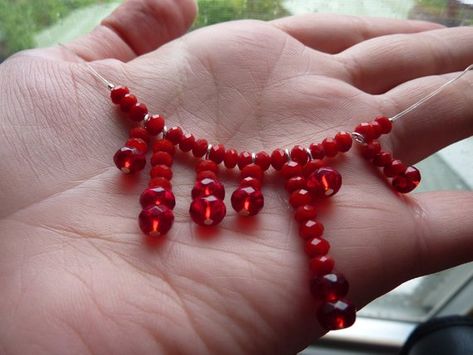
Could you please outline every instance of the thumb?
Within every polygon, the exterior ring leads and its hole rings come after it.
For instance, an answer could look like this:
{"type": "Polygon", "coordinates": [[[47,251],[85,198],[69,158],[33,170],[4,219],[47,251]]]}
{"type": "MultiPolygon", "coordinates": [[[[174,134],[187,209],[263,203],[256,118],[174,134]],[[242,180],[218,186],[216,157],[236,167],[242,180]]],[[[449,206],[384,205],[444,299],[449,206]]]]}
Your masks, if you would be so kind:
{"type": "MultiPolygon", "coordinates": [[[[127,0],[105,19],[91,32],[67,44],[67,47],[71,49],[81,57],[88,61],[111,58],[120,60],[125,62],[150,51],[184,34],[192,24],[196,14],[197,8],[194,0],[127,0]]],[[[62,57],[67,55],[58,48],[51,48],[51,54],[62,57]]]]}

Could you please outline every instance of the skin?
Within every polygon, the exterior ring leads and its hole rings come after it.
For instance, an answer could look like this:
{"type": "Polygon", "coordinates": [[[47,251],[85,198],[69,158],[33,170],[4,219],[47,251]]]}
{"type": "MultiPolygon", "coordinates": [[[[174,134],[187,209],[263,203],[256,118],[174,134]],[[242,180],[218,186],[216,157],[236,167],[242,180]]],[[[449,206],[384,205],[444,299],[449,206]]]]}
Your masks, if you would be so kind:
{"type": "MultiPolygon", "coordinates": [[[[127,122],[110,103],[107,90],[73,54],[60,47],[19,52],[0,66],[0,129],[2,165],[0,183],[0,353],[9,354],[217,354],[294,354],[325,333],[315,319],[316,306],[308,290],[307,261],[280,177],[270,172],[264,181],[265,208],[256,218],[242,219],[234,215],[227,196],[228,215],[217,229],[202,229],[191,223],[187,210],[194,177],[193,160],[179,153],[175,159],[173,185],[177,201],[175,225],[166,237],[155,243],[141,236],[135,219],[140,209],[137,197],[147,184],[147,171],[135,177],[123,176],[111,163],[112,155],[126,140],[127,122]]],[[[191,0],[130,0],[91,33],[67,45],[113,83],[127,85],[152,111],[164,114],[170,125],[177,125],[209,141],[242,150],[258,151],[316,142],[382,114],[392,116],[442,84],[473,61],[472,28],[446,29],[432,23],[325,15],[296,16],[271,22],[245,21],[221,24],[184,35],[197,11],[191,0]]],[[[471,192],[432,192],[400,196],[393,192],[381,176],[354,151],[330,163],[343,174],[344,183],[338,195],[320,207],[318,219],[325,225],[325,236],[330,242],[337,269],[350,281],[349,297],[359,308],[406,280],[473,260],[473,196],[471,192]]],[[[413,164],[443,147],[473,134],[473,106],[469,103],[473,75],[467,75],[435,99],[397,122],[391,135],[382,139],[383,147],[408,164],[413,164]]],[[[229,197],[239,176],[221,172],[229,197]]]]}

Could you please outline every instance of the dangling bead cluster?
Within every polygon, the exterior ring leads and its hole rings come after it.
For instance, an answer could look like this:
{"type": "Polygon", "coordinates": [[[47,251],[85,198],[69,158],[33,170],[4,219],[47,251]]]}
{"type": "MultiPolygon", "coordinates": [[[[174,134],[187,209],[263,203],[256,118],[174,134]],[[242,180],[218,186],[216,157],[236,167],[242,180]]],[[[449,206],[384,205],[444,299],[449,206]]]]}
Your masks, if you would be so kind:
{"type": "MultiPolygon", "coordinates": [[[[254,163],[250,163],[241,169],[241,178],[239,187],[234,191],[231,197],[232,208],[239,214],[243,216],[253,216],[260,212],[264,205],[264,198],[261,189],[264,172],[260,165],[254,163]]],[[[266,157],[265,167],[268,163],[269,156],[266,157]]]]}
{"type": "Polygon", "coordinates": [[[361,123],[356,127],[355,132],[363,136],[364,142],[361,146],[361,153],[364,158],[372,163],[377,167],[381,168],[385,177],[392,179],[391,183],[394,189],[401,193],[406,193],[410,192],[417,187],[420,182],[421,178],[419,170],[413,166],[406,167],[400,160],[394,159],[390,153],[382,150],[381,145],[377,140],[381,135],[390,133],[392,127],[392,123],[387,117],[381,116],[368,123],[361,123]]]}

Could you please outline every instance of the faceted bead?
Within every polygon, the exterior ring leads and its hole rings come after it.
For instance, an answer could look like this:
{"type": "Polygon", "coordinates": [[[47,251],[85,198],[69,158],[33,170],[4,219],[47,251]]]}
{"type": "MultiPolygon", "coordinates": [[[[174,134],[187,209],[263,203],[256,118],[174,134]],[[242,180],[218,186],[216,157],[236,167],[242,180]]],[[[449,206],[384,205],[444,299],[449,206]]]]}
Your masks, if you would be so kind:
{"type": "Polygon", "coordinates": [[[305,221],[300,225],[299,230],[299,234],[302,238],[306,240],[314,238],[318,238],[322,236],[324,231],[324,226],[319,222],[313,219],[310,219],[305,221]]]}
{"type": "Polygon", "coordinates": [[[283,166],[288,160],[284,150],[280,149],[277,149],[272,152],[271,157],[271,164],[275,170],[280,170],[283,166]]]}
{"type": "Polygon", "coordinates": [[[188,152],[192,150],[194,146],[195,142],[195,138],[192,134],[188,133],[187,133],[183,135],[181,140],[179,144],[179,148],[184,152],[188,152]]]}
{"type": "Polygon", "coordinates": [[[392,182],[392,186],[400,193],[406,193],[410,192],[416,188],[420,182],[421,178],[420,173],[415,167],[411,166],[405,170],[405,172],[395,177],[392,182]]]}
{"type": "Polygon", "coordinates": [[[145,104],[141,103],[135,103],[137,104],[131,106],[129,109],[129,119],[135,122],[139,122],[143,120],[148,112],[147,106],[145,104]]]}
{"type": "Polygon", "coordinates": [[[255,164],[256,164],[261,167],[262,170],[265,171],[270,167],[271,163],[271,159],[268,153],[262,151],[255,154],[255,164]]]}
{"type": "Polygon", "coordinates": [[[162,132],[163,129],[165,124],[164,118],[162,116],[155,114],[157,115],[152,115],[148,117],[149,118],[145,121],[144,125],[148,133],[153,136],[157,135],[162,132]]]}
{"type": "Polygon", "coordinates": [[[372,139],[377,139],[381,136],[382,132],[382,128],[378,122],[374,121],[370,122],[370,123],[372,131],[372,139]]]}
{"type": "Polygon", "coordinates": [[[304,245],[304,250],[307,255],[312,258],[318,256],[326,256],[330,248],[330,245],[326,239],[317,238],[313,238],[308,240],[307,239],[305,246],[304,245]]]}
{"type": "Polygon", "coordinates": [[[334,302],[324,302],[319,308],[317,313],[317,317],[320,324],[327,330],[337,330],[349,327],[355,322],[356,316],[356,307],[349,301],[344,299],[342,300],[338,300],[334,302]]]}
{"type": "Polygon", "coordinates": [[[324,165],[323,160],[315,159],[314,160],[310,160],[303,168],[303,175],[306,177],[310,176],[312,173],[320,168],[324,165]]]}
{"type": "Polygon", "coordinates": [[[253,178],[254,177],[246,177],[242,179],[241,178],[239,186],[242,187],[252,187],[255,189],[261,189],[261,180],[253,178]]]}
{"type": "Polygon", "coordinates": [[[163,151],[168,153],[173,156],[175,153],[175,148],[173,144],[173,143],[166,139],[158,139],[160,140],[156,140],[153,145],[153,151],[155,152],[159,151],[163,151]]]}
{"type": "Polygon", "coordinates": [[[318,168],[317,170],[308,176],[306,180],[306,186],[307,190],[311,192],[313,196],[318,197],[323,197],[325,192],[321,182],[317,175],[318,168]]]}
{"type": "Polygon", "coordinates": [[[381,133],[384,134],[386,134],[390,132],[392,128],[392,122],[387,117],[383,116],[380,116],[375,119],[375,121],[380,125],[381,129],[381,133]]]}
{"type": "Polygon", "coordinates": [[[213,161],[208,159],[203,159],[198,162],[195,169],[197,173],[201,171],[205,171],[207,170],[216,173],[218,172],[218,168],[217,164],[213,161]]]}
{"type": "Polygon", "coordinates": [[[174,220],[174,216],[172,210],[164,205],[155,206],[157,205],[142,210],[139,216],[139,226],[143,233],[151,237],[156,237],[161,236],[167,233],[170,229],[172,225],[174,220]]]}
{"type": "Polygon", "coordinates": [[[196,176],[196,181],[199,181],[204,179],[207,178],[215,180],[217,180],[217,176],[215,173],[215,172],[208,170],[204,170],[199,172],[198,172],[196,176]]]}
{"type": "Polygon", "coordinates": [[[355,131],[363,136],[366,142],[370,142],[373,138],[375,133],[373,127],[370,123],[360,123],[355,129],[355,131]]]}
{"type": "Polygon", "coordinates": [[[300,189],[291,193],[289,200],[290,205],[294,208],[307,204],[310,204],[312,200],[311,194],[305,189],[300,189]]]}
{"type": "Polygon", "coordinates": [[[126,147],[135,148],[139,151],[143,153],[146,153],[148,149],[148,147],[147,143],[143,140],[139,138],[130,138],[126,141],[125,145],[126,147]]]}
{"type": "Polygon", "coordinates": [[[311,152],[313,159],[321,159],[325,158],[325,151],[323,146],[322,143],[317,143],[319,144],[314,143],[312,144],[311,144],[309,148],[311,152]]]}
{"type": "Polygon", "coordinates": [[[183,137],[183,132],[181,128],[177,126],[176,126],[169,129],[166,134],[166,139],[167,139],[173,143],[175,145],[179,144],[181,140],[183,137]]]}
{"type": "Polygon", "coordinates": [[[171,179],[173,175],[171,168],[165,165],[160,164],[162,165],[157,165],[152,168],[150,172],[150,176],[153,178],[160,177],[162,177],[166,179],[171,180],[171,179]]]}
{"type": "Polygon", "coordinates": [[[386,166],[383,171],[385,176],[388,177],[392,177],[397,176],[403,174],[406,170],[406,168],[402,161],[398,160],[393,160],[390,165],[386,166]]]}
{"type": "Polygon", "coordinates": [[[421,175],[418,169],[413,166],[410,166],[405,170],[404,175],[412,181],[416,186],[420,183],[421,179],[421,175]]]}
{"type": "Polygon", "coordinates": [[[288,179],[295,176],[301,176],[302,174],[302,166],[298,163],[294,161],[290,161],[286,163],[285,163],[281,169],[281,173],[284,178],[288,179]]]}
{"type": "Polygon", "coordinates": [[[194,157],[199,158],[204,156],[207,152],[208,148],[208,144],[207,140],[203,139],[197,139],[194,144],[194,146],[192,150],[194,157]]]}
{"type": "Polygon", "coordinates": [[[306,179],[300,176],[294,176],[287,180],[285,184],[285,188],[287,192],[291,193],[297,190],[306,188],[306,179]]]}
{"type": "Polygon", "coordinates": [[[374,157],[373,162],[376,166],[381,167],[385,167],[391,165],[393,159],[392,158],[391,154],[388,152],[381,151],[374,157]]]}
{"type": "Polygon", "coordinates": [[[238,187],[233,193],[231,199],[232,206],[237,213],[244,216],[251,216],[255,215],[263,208],[264,204],[264,199],[263,195],[259,189],[258,190],[252,187],[238,187]]]}
{"type": "Polygon", "coordinates": [[[151,158],[151,164],[152,166],[159,165],[165,165],[170,167],[171,166],[173,162],[173,158],[169,153],[162,151],[156,151],[158,152],[154,152],[151,158]]]}
{"type": "Polygon", "coordinates": [[[246,165],[241,171],[241,178],[252,177],[261,180],[263,179],[263,171],[260,167],[260,166],[253,163],[246,165]]]}
{"type": "Polygon", "coordinates": [[[129,89],[127,87],[123,86],[116,86],[111,90],[111,94],[110,94],[112,102],[115,104],[120,104],[121,99],[127,94],[129,93],[129,89]]]}
{"type": "Polygon", "coordinates": [[[224,160],[225,154],[225,148],[222,144],[218,144],[213,146],[212,146],[209,152],[209,159],[213,161],[217,164],[219,164],[224,160]]]}
{"type": "MultiPolygon", "coordinates": [[[[323,196],[328,197],[332,196],[338,192],[342,184],[342,178],[339,172],[332,168],[328,167],[324,167],[319,169],[314,173],[317,179],[320,183],[322,187],[323,196]]],[[[309,181],[310,177],[308,180],[308,188],[309,186],[309,181]]]]}
{"type": "Polygon", "coordinates": [[[317,300],[322,301],[334,302],[346,296],[349,289],[349,285],[346,279],[342,274],[336,273],[332,273],[317,277],[310,280],[310,289],[312,294],[317,300]]]}
{"type": "Polygon", "coordinates": [[[290,156],[292,160],[298,163],[302,166],[306,164],[309,158],[309,157],[308,153],[305,148],[299,145],[295,145],[292,149],[290,153],[290,156]]]}
{"type": "Polygon", "coordinates": [[[252,157],[251,153],[247,152],[248,151],[244,151],[240,153],[238,157],[238,166],[241,171],[245,166],[246,166],[252,163],[252,157]]]}
{"type": "Polygon", "coordinates": [[[229,149],[227,150],[226,150],[224,158],[224,164],[226,168],[231,169],[235,167],[237,165],[238,161],[238,152],[234,149],[229,149]]]}
{"type": "Polygon", "coordinates": [[[133,127],[135,128],[131,128],[129,132],[129,137],[132,138],[139,138],[146,142],[149,142],[150,137],[147,131],[144,127],[133,127]]]}
{"type": "Polygon", "coordinates": [[[312,205],[302,205],[297,208],[295,214],[295,220],[300,223],[303,223],[307,221],[307,220],[314,219],[316,218],[317,214],[316,208],[312,205]]]}
{"type": "Polygon", "coordinates": [[[203,226],[213,226],[221,222],[224,217],[226,213],[226,209],[225,205],[222,200],[215,196],[211,195],[204,197],[200,197],[192,201],[189,212],[193,221],[197,224],[203,226]]]}
{"type": "Polygon", "coordinates": [[[345,152],[349,151],[352,145],[352,137],[350,133],[341,131],[343,132],[336,133],[335,140],[337,144],[337,147],[340,152],[345,152]]]}
{"type": "Polygon", "coordinates": [[[114,162],[118,169],[127,174],[132,173],[138,172],[144,168],[146,164],[146,160],[145,155],[141,152],[134,148],[126,147],[122,147],[115,153],[114,158],[114,162]]]}
{"type": "Polygon", "coordinates": [[[334,139],[330,138],[325,138],[322,143],[325,153],[326,156],[329,157],[334,157],[338,152],[338,147],[337,143],[334,139]]]}
{"type": "Polygon", "coordinates": [[[222,200],[224,199],[225,195],[225,190],[223,185],[218,181],[214,179],[209,178],[205,178],[199,181],[196,181],[191,193],[193,199],[200,197],[208,196],[213,195],[222,200]]]}
{"type": "Polygon", "coordinates": [[[167,190],[171,191],[172,187],[172,185],[170,181],[169,180],[162,177],[151,178],[148,184],[149,189],[150,188],[161,187],[167,190]]]}
{"type": "Polygon", "coordinates": [[[171,191],[166,189],[162,187],[156,187],[154,188],[149,188],[143,191],[140,197],[140,202],[141,206],[145,209],[152,206],[157,205],[164,205],[172,210],[175,206],[175,199],[174,195],[171,191]]]}
{"type": "Polygon", "coordinates": [[[372,159],[381,151],[381,147],[378,141],[374,140],[368,143],[363,143],[361,146],[361,153],[364,158],[368,160],[372,159]]]}
{"type": "Polygon", "coordinates": [[[132,106],[134,106],[137,102],[137,98],[132,94],[125,94],[122,98],[120,102],[120,108],[122,112],[128,112],[132,106]]]}
{"type": "Polygon", "coordinates": [[[331,273],[335,264],[333,259],[329,256],[317,256],[310,259],[309,265],[310,273],[312,277],[321,276],[331,273]]]}

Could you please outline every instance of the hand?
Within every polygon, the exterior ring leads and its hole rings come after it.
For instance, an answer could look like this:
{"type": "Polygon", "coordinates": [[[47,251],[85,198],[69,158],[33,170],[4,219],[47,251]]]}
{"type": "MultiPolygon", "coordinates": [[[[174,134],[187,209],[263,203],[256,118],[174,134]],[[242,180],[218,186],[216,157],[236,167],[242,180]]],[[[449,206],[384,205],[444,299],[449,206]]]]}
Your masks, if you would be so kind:
{"type": "MultiPolygon", "coordinates": [[[[307,261],[279,176],[267,176],[264,188],[266,207],[256,218],[241,221],[231,209],[219,228],[204,230],[193,225],[187,213],[194,176],[192,160],[180,155],[175,162],[173,184],[177,200],[175,225],[160,245],[148,245],[137,228],[138,196],[146,185],[147,172],[137,178],[123,177],[111,162],[113,154],[125,141],[127,130],[108,98],[107,90],[77,59],[59,47],[20,52],[0,66],[1,153],[0,260],[0,336],[1,352],[9,354],[112,354],[239,354],[292,354],[323,334],[315,319],[315,306],[308,289],[307,261]]],[[[317,15],[298,16],[270,22],[242,21],[208,27],[182,36],[192,22],[196,8],[190,0],[139,0],[126,2],[92,33],[67,45],[112,82],[128,86],[150,109],[197,136],[241,150],[259,151],[315,142],[381,114],[392,115],[412,104],[473,62],[472,28],[446,29],[424,22],[317,15]]],[[[355,151],[335,160],[345,183],[334,198],[329,209],[319,212],[336,266],[351,282],[349,297],[359,308],[408,279],[472,260],[473,196],[470,192],[438,192],[399,197],[355,151]]],[[[393,133],[383,141],[384,146],[409,165],[473,133],[473,107],[468,103],[473,81],[470,73],[432,101],[397,122],[393,133]]],[[[237,179],[222,173],[229,197],[237,179]]]]}

